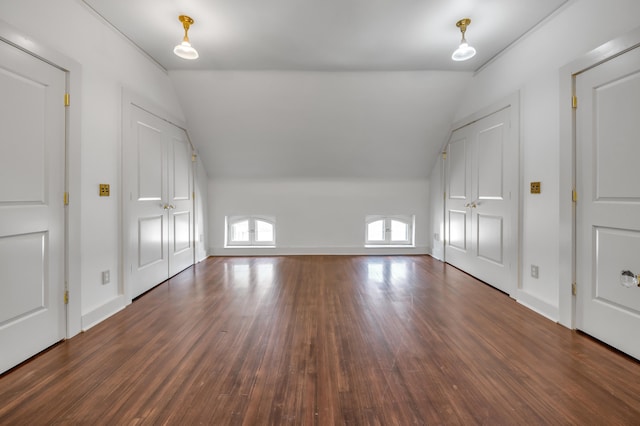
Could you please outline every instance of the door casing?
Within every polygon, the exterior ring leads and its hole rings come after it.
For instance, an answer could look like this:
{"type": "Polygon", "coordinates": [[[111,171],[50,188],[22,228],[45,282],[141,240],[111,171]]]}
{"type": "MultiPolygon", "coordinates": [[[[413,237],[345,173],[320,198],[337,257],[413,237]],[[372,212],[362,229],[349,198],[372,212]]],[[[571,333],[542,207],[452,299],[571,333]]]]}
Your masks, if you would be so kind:
{"type": "MultiPolygon", "coordinates": [[[[640,26],[630,32],[606,43],[561,68],[559,73],[560,83],[560,90],[559,109],[560,113],[559,180],[559,222],[559,313],[558,323],[572,329],[576,329],[576,299],[572,292],[572,284],[576,283],[579,291],[579,285],[576,281],[576,224],[575,205],[572,194],[576,187],[576,120],[575,111],[572,106],[572,100],[575,93],[575,80],[578,75],[597,65],[634,48],[640,47],[640,26]]],[[[580,194],[577,194],[579,203],[580,194]]]]}
{"type": "Polygon", "coordinates": [[[66,92],[70,94],[70,105],[66,108],[65,121],[66,134],[65,143],[66,147],[65,170],[65,192],[69,193],[69,203],[65,210],[65,228],[64,232],[65,248],[65,278],[69,298],[66,307],[66,338],[71,338],[82,331],[81,278],[81,231],[80,227],[81,207],[81,153],[82,67],[78,62],[63,54],[51,48],[47,44],[12,26],[0,19],[0,41],[8,43],[25,52],[65,72],[66,76],[66,92]]]}

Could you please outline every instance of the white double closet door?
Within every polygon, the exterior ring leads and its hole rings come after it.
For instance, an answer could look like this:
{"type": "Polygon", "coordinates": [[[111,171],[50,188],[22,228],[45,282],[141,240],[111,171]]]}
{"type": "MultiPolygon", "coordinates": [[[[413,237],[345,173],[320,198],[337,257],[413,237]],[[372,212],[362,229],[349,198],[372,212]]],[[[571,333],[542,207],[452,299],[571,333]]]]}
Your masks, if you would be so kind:
{"type": "Polygon", "coordinates": [[[514,293],[517,285],[517,265],[518,253],[517,226],[518,154],[517,137],[510,124],[511,107],[508,107],[463,127],[453,132],[447,148],[446,164],[445,217],[446,240],[445,257],[447,262],[509,294],[514,293]]]}
{"type": "Polygon", "coordinates": [[[128,104],[130,121],[124,144],[124,192],[126,200],[125,249],[125,272],[129,274],[126,281],[130,290],[130,297],[134,298],[195,263],[193,231],[194,223],[192,149],[184,130],[132,104],[128,104]]]}

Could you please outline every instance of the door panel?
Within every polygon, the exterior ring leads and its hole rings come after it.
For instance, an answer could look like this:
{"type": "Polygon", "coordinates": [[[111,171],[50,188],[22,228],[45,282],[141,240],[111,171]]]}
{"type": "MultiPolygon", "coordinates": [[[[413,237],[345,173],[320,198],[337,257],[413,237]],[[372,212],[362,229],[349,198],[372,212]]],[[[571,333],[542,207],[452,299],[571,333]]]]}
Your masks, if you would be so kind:
{"type": "Polygon", "coordinates": [[[129,252],[133,257],[131,264],[132,297],[138,296],[168,278],[169,260],[167,253],[168,227],[165,205],[167,201],[165,193],[167,186],[167,159],[165,145],[164,124],[162,120],[132,105],[131,112],[132,139],[125,144],[125,157],[129,179],[126,178],[131,200],[129,219],[130,240],[132,245],[129,252]]]}
{"type": "Polygon", "coordinates": [[[502,200],[504,187],[503,176],[503,147],[505,143],[504,139],[503,124],[501,124],[483,131],[478,134],[478,151],[477,156],[478,172],[476,181],[478,186],[477,189],[478,199],[491,200],[502,200]]]}
{"type": "Polygon", "coordinates": [[[190,248],[190,236],[191,214],[188,210],[184,212],[173,212],[174,226],[174,253],[179,253],[190,248]]]}
{"type": "Polygon", "coordinates": [[[628,275],[638,276],[640,271],[640,189],[636,162],[640,155],[638,110],[640,112],[640,49],[635,49],[580,74],[575,80],[579,105],[576,113],[577,189],[580,196],[576,209],[577,230],[576,235],[577,259],[576,272],[578,289],[577,306],[577,324],[580,329],[640,360],[640,287],[632,284],[628,275]]]}
{"type": "Polygon", "coordinates": [[[44,256],[43,249],[47,244],[45,233],[38,233],[5,237],[0,239],[0,269],[2,273],[3,283],[15,283],[15,285],[1,285],[0,290],[0,325],[20,319],[20,317],[33,314],[46,308],[48,296],[48,288],[45,282],[46,260],[44,256]]]}
{"type": "Polygon", "coordinates": [[[511,108],[506,108],[455,131],[448,146],[447,159],[447,176],[449,192],[446,201],[448,238],[445,247],[445,257],[446,261],[507,293],[514,292],[517,284],[517,254],[518,250],[517,233],[511,230],[517,218],[517,198],[510,195],[517,193],[518,173],[517,135],[511,134],[509,120],[511,108]],[[463,152],[466,159],[462,160],[463,152]]]}
{"type": "Polygon", "coordinates": [[[138,267],[143,268],[165,260],[165,252],[164,248],[167,240],[163,238],[165,225],[164,224],[164,215],[160,215],[153,217],[139,218],[138,234],[139,260],[138,267]]]}
{"type": "Polygon", "coordinates": [[[0,373],[12,367],[64,338],[65,323],[63,294],[64,290],[64,209],[63,205],[65,152],[65,113],[64,109],[65,73],[28,54],[0,41],[0,91],[8,101],[0,103],[0,349],[0,373]]]}
{"type": "Polygon", "coordinates": [[[171,150],[173,157],[173,182],[172,201],[189,201],[191,198],[191,150],[187,141],[185,140],[173,138],[171,150]]]}
{"type": "Polygon", "coordinates": [[[477,244],[477,253],[479,257],[497,264],[503,265],[503,217],[477,214],[477,227],[478,231],[477,244]]]}
{"type": "Polygon", "coordinates": [[[163,194],[166,180],[165,176],[166,162],[164,155],[162,136],[162,132],[158,129],[152,127],[147,123],[138,121],[136,124],[137,128],[137,151],[138,165],[137,172],[138,192],[136,197],[138,201],[161,201],[163,194]]]}
{"type": "Polygon", "coordinates": [[[169,191],[171,195],[171,205],[175,207],[169,210],[170,230],[173,238],[173,242],[170,247],[170,266],[169,275],[174,275],[192,265],[194,261],[193,226],[192,171],[191,147],[184,132],[176,127],[172,129],[173,135],[171,139],[171,166],[173,174],[169,191]]]}
{"type": "Polygon", "coordinates": [[[467,193],[467,157],[466,155],[467,139],[464,138],[450,143],[447,155],[449,180],[448,191],[448,197],[451,199],[466,199],[467,193]]]}
{"type": "Polygon", "coordinates": [[[448,230],[449,229],[448,243],[451,247],[459,250],[466,251],[467,234],[466,229],[467,218],[466,217],[466,212],[456,211],[449,210],[448,230]]]}
{"type": "Polygon", "coordinates": [[[0,156],[0,182],[13,182],[19,178],[20,185],[0,185],[0,200],[7,202],[23,202],[44,203],[46,191],[45,184],[45,157],[46,141],[43,137],[46,125],[46,108],[47,86],[39,80],[26,78],[5,68],[0,68],[0,84],[4,98],[11,101],[6,103],[1,109],[4,136],[2,141],[3,147],[9,155],[0,156]]]}
{"type": "Polygon", "coordinates": [[[596,199],[625,199],[640,200],[640,185],[638,185],[638,160],[640,156],[640,143],[629,143],[640,134],[640,121],[638,117],[640,109],[640,99],[632,95],[640,92],[640,73],[636,72],[631,75],[617,79],[611,82],[595,88],[594,96],[596,101],[594,112],[597,116],[595,145],[597,151],[595,159],[596,163],[596,199]]]}
{"type": "Polygon", "coordinates": [[[446,165],[447,174],[446,209],[446,220],[445,229],[447,248],[446,254],[448,261],[462,269],[466,268],[469,257],[467,253],[469,246],[468,236],[470,227],[470,221],[468,208],[470,197],[471,171],[469,166],[470,162],[471,132],[468,126],[454,132],[447,148],[446,165]]]}
{"type": "Polygon", "coordinates": [[[593,295],[594,299],[603,304],[607,304],[612,309],[618,309],[634,315],[640,315],[640,291],[631,291],[626,287],[620,284],[620,272],[628,268],[632,264],[637,262],[637,257],[640,252],[640,232],[596,227],[595,232],[595,246],[593,263],[596,267],[595,274],[595,290],[593,295]]]}

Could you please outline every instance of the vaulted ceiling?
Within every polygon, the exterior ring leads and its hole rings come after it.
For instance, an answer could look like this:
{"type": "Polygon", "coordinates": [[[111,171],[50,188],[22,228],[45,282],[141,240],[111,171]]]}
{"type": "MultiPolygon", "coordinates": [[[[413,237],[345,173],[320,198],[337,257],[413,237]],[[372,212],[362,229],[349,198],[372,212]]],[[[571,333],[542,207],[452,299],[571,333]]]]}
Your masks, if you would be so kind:
{"type": "Polygon", "coordinates": [[[169,72],[188,122],[188,131],[205,164],[210,177],[257,178],[351,178],[426,178],[450,130],[452,118],[470,79],[476,71],[559,8],[566,0],[369,0],[179,0],[83,0],[92,8],[169,72]],[[171,52],[184,33],[177,16],[187,13],[196,21],[189,31],[191,42],[201,55],[197,61],[185,61],[171,52]],[[479,53],[467,62],[453,62],[450,57],[461,37],[455,21],[467,17],[472,19],[466,37],[479,53]]]}

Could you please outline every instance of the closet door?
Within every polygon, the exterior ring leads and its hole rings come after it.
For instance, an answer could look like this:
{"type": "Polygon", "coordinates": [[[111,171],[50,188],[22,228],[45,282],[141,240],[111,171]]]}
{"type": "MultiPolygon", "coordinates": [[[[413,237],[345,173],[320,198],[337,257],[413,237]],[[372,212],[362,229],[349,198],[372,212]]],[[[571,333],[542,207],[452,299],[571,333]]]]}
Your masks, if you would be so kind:
{"type": "Polygon", "coordinates": [[[168,187],[168,203],[169,245],[168,249],[169,261],[169,276],[172,276],[190,266],[194,263],[194,253],[193,230],[194,223],[193,204],[192,150],[183,130],[172,125],[168,131],[170,135],[168,149],[169,182],[168,187]]]}
{"type": "Polygon", "coordinates": [[[125,137],[124,150],[124,186],[126,203],[125,214],[125,272],[128,276],[130,297],[134,298],[193,264],[193,216],[191,150],[184,131],[134,105],[129,105],[131,118],[129,132],[125,137]]]}
{"type": "Polygon", "coordinates": [[[517,280],[517,225],[517,199],[516,195],[518,178],[517,166],[518,160],[517,140],[512,133],[509,120],[510,108],[506,108],[453,132],[447,151],[447,187],[446,210],[447,230],[446,261],[476,277],[509,294],[515,291],[517,280]]]}

